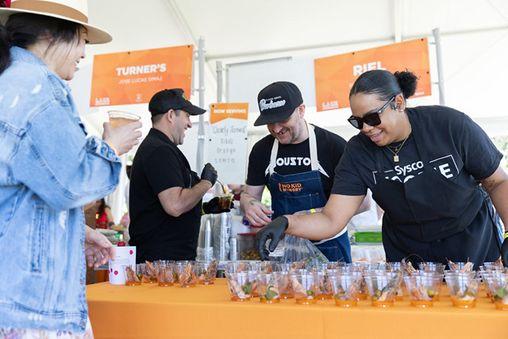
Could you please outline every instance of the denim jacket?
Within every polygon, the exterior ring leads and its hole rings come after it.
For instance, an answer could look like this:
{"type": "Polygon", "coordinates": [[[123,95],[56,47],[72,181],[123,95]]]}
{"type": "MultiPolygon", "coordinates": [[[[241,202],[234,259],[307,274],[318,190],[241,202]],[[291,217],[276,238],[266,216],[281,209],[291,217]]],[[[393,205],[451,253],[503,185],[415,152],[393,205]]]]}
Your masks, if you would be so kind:
{"type": "Polygon", "coordinates": [[[85,295],[84,221],[83,206],[112,192],[118,183],[121,167],[120,160],[109,146],[99,138],[89,137],[79,117],[68,86],[63,80],[49,70],[43,62],[29,51],[16,47],[11,47],[11,64],[0,76],[0,328],[34,328],[80,332],[84,331],[87,318],[87,305],[85,295]]]}

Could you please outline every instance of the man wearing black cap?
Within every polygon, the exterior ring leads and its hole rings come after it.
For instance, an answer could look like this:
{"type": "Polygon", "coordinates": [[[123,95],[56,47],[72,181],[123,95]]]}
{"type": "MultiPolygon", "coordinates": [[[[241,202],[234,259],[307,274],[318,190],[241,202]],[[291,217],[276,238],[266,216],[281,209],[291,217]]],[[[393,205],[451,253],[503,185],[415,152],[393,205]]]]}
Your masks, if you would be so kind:
{"type": "Polygon", "coordinates": [[[201,178],[191,169],[185,155],[176,147],[183,143],[186,129],[193,127],[189,116],[202,114],[206,111],[196,106],[185,98],[181,89],[171,89],[158,92],[150,99],[149,110],[152,115],[153,127],[141,144],[134,158],[131,173],[129,210],[131,219],[130,230],[130,244],[137,246],[137,262],[160,260],[195,260],[202,206],[201,202],[202,196],[214,185],[218,174],[211,164],[207,163],[201,173],[201,178]]]}
{"type": "MultiPolygon", "coordinates": [[[[339,136],[321,128],[306,123],[304,118],[305,108],[300,90],[294,83],[280,81],[273,83],[261,90],[258,97],[260,115],[253,125],[266,125],[270,134],[256,143],[250,153],[247,180],[241,199],[241,205],[251,225],[260,227],[265,225],[277,216],[306,211],[310,213],[324,206],[330,194],[333,183],[334,170],[346,146],[346,141],[339,136]],[[260,203],[262,193],[265,186],[269,189],[272,199],[272,211],[260,203]]],[[[350,246],[347,231],[346,229],[332,238],[314,242],[329,260],[351,262],[350,246]]]]}

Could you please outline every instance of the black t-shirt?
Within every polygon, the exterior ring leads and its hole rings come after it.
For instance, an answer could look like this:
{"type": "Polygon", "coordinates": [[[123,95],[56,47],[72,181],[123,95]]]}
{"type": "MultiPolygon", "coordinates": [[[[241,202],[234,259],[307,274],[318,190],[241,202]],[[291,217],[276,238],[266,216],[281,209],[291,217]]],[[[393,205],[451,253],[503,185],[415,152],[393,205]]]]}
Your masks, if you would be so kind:
{"type": "Polygon", "coordinates": [[[162,132],[152,128],[147,136],[141,144],[135,156],[131,171],[129,211],[131,220],[129,228],[130,236],[130,244],[137,246],[137,262],[159,260],[193,260],[196,256],[197,241],[200,225],[201,201],[194,208],[178,217],[173,217],[165,212],[158,197],[159,193],[167,189],[174,187],[190,188],[199,181],[199,177],[192,171],[184,155],[170,139],[162,132]]]}
{"type": "Polygon", "coordinates": [[[392,180],[405,183],[411,180],[419,180],[419,175],[424,167],[431,166],[449,180],[468,180],[467,176],[458,174],[463,170],[478,181],[492,175],[499,165],[502,155],[496,148],[484,131],[465,114],[450,108],[442,106],[422,106],[407,109],[411,122],[412,129],[426,141],[424,145],[418,145],[419,149],[427,152],[429,160],[425,164],[416,148],[415,139],[411,134],[398,154],[400,159],[399,163],[395,164],[393,160],[393,154],[385,147],[381,148],[376,146],[368,137],[360,133],[352,138],[348,143],[346,150],[335,172],[335,178],[332,193],[346,195],[365,195],[368,187],[372,191],[378,180],[392,180]],[[383,171],[383,175],[378,175],[376,168],[376,152],[383,152],[381,167],[383,171]]]}
{"type": "MultiPolygon", "coordinates": [[[[321,177],[323,188],[326,198],[328,198],[333,184],[334,171],[344,151],[346,145],[346,141],[338,135],[319,127],[315,126],[316,143],[319,163],[329,177],[327,177],[321,173],[321,177]]],[[[309,171],[311,170],[309,139],[297,144],[279,144],[275,172],[282,175],[294,174],[309,171]]],[[[265,172],[269,164],[272,147],[275,139],[272,135],[268,135],[256,143],[253,147],[249,157],[248,173],[246,183],[252,186],[268,185],[269,174],[265,172]]]]}

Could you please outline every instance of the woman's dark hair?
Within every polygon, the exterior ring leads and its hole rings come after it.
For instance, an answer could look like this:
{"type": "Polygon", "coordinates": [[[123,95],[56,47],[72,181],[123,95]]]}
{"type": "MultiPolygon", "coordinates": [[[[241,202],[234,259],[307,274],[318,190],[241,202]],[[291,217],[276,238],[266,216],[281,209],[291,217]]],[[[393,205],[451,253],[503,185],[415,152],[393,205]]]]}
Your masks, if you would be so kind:
{"type": "Polygon", "coordinates": [[[50,17],[40,15],[23,13],[11,14],[5,25],[0,25],[0,75],[10,64],[10,47],[17,46],[25,49],[32,45],[45,36],[53,38],[51,45],[60,42],[65,42],[69,43],[78,40],[80,35],[80,30],[83,26],[77,23],[50,17]]]}
{"type": "Polygon", "coordinates": [[[377,94],[381,100],[389,100],[396,95],[402,93],[405,99],[411,97],[415,92],[417,83],[417,79],[416,75],[409,71],[404,71],[392,73],[385,70],[373,70],[363,73],[355,82],[350,91],[349,97],[358,93],[371,94],[377,94]]]}

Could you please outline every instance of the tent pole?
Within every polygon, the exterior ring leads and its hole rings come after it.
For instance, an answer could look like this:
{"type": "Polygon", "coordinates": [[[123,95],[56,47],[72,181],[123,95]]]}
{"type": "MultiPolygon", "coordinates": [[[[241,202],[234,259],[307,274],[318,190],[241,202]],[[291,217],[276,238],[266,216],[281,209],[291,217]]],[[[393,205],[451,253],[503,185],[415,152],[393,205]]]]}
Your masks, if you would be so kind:
{"type": "MultiPolygon", "coordinates": [[[[204,80],[205,72],[205,50],[204,48],[205,42],[203,37],[200,37],[198,41],[198,87],[197,91],[199,92],[199,107],[204,108],[205,102],[205,98],[204,94],[205,88],[205,78],[204,80]]],[[[197,152],[196,161],[196,171],[199,173],[203,167],[204,157],[204,142],[205,138],[204,125],[204,118],[203,114],[199,115],[198,140],[197,152]]]]}
{"type": "Polygon", "coordinates": [[[442,57],[442,53],[440,37],[440,29],[435,27],[432,31],[434,38],[434,42],[436,49],[437,68],[438,78],[438,82],[437,82],[439,90],[439,105],[445,105],[445,100],[444,81],[443,68],[442,57]]]}
{"type": "Polygon", "coordinates": [[[218,61],[216,62],[217,82],[217,102],[220,103],[222,102],[223,96],[223,66],[222,61],[218,61]]]}

